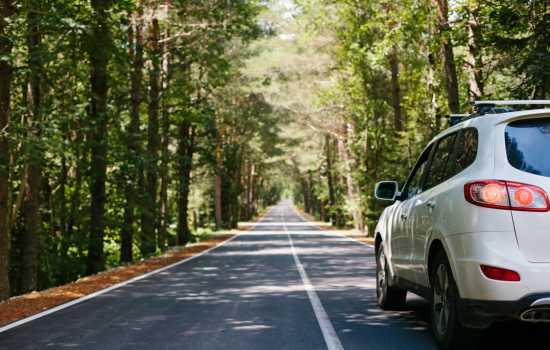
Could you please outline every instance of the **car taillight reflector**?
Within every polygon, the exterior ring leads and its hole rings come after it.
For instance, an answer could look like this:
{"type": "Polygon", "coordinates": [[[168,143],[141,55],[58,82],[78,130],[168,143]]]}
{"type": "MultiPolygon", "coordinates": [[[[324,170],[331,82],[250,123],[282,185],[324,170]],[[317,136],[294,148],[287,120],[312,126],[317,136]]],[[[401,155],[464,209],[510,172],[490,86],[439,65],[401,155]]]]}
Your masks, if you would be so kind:
{"type": "Polygon", "coordinates": [[[514,194],[514,200],[521,206],[528,206],[532,204],[533,202],[534,197],[533,193],[530,189],[525,187],[520,187],[514,194]]]}
{"type": "Polygon", "coordinates": [[[490,279],[504,281],[511,281],[515,282],[520,281],[520,277],[518,273],[514,271],[509,270],[490,266],[481,265],[481,270],[486,277],[490,279]]]}
{"type": "Polygon", "coordinates": [[[506,181],[492,180],[480,180],[468,182],[464,186],[464,195],[466,200],[471,203],[480,206],[501,209],[506,209],[528,211],[546,211],[550,210],[550,205],[547,194],[540,188],[535,186],[519,183],[506,181]]]}
{"type": "Polygon", "coordinates": [[[506,181],[507,187],[511,201],[511,207],[513,210],[534,211],[548,211],[550,208],[548,197],[545,191],[538,187],[525,184],[506,181]]]}

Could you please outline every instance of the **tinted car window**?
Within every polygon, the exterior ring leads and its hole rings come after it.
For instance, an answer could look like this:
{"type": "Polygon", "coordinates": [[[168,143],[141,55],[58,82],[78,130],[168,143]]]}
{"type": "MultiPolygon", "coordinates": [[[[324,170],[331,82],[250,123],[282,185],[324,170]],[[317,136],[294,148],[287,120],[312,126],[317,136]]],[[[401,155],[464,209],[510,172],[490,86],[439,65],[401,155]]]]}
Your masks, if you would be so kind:
{"type": "Polygon", "coordinates": [[[428,159],[432,149],[431,146],[426,149],[418,159],[413,170],[409,176],[409,181],[405,190],[407,194],[407,198],[411,198],[422,191],[422,183],[421,183],[428,159]]]}
{"type": "Polygon", "coordinates": [[[505,136],[506,150],[508,161],[512,166],[520,170],[528,173],[550,177],[550,154],[548,151],[550,148],[550,118],[540,118],[536,119],[529,119],[512,122],[507,125],[505,129],[505,136]]]}
{"type": "Polygon", "coordinates": [[[414,175],[408,187],[407,194],[409,199],[415,196],[416,194],[421,193],[421,179],[425,169],[427,161],[427,159],[426,159],[414,175]]]}
{"type": "Polygon", "coordinates": [[[462,171],[472,164],[475,160],[477,155],[478,145],[478,133],[476,129],[466,129],[462,131],[460,138],[460,142],[458,147],[456,160],[455,173],[456,174],[462,171]]]}
{"type": "Polygon", "coordinates": [[[454,156],[457,144],[457,134],[455,133],[442,139],[438,142],[428,174],[425,188],[430,188],[439,184],[452,176],[453,176],[453,170],[454,156]]]}

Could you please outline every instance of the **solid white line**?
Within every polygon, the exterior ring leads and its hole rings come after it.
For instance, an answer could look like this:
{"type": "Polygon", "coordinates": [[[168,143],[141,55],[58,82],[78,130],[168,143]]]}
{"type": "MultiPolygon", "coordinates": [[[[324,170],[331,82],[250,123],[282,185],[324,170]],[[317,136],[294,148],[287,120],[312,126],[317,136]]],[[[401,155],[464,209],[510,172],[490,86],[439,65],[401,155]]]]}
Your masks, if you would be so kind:
{"type": "MultiPolygon", "coordinates": [[[[311,303],[321,329],[328,348],[330,350],[343,350],[343,348],[338,337],[322,304],[317,295],[313,286],[310,281],[304,268],[299,259],[292,241],[291,235],[287,233],[288,238],[290,243],[290,247],[297,267],[311,303]]],[[[284,229],[288,232],[287,228],[284,229]]]]}
{"type": "Polygon", "coordinates": [[[302,222],[240,222],[239,221],[238,226],[244,227],[251,226],[319,226],[317,225],[324,226],[331,226],[331,224],[329,223],[324,223],[302,222]]]}
{"type": "Polygon", "coordinates": [[[109,292],[113,290],[137,281],[184,263],[208,253],[212,250],[222,246],[229,242],[241,234],[240,233],[222,242],[217,245],[197,254],[180,261],[172,264],[147,273],[117,284],[95,292],[69,302],[60,305],[37,314],[33,315],[0,328],[0,333],[1,333],[10,329],[61,310],[95,297],[109,292]]]}

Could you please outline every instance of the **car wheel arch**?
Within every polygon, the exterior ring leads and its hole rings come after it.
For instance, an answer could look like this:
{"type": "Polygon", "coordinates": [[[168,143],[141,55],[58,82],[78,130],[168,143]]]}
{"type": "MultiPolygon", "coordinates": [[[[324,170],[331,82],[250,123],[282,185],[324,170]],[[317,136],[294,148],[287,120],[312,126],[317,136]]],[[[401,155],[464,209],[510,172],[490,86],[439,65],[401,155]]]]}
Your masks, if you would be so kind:
{"type": "Polygon", "coordinates": [[[377,257],[380,246],[383,241],[382,236],[378,231],[375,236],[375,256],[377,257]]]}
{"type": "Polygon", "coordinates": [[[447,251],[444,246],[443,242],[440,239],[436,238],[431,241],[429,248],[427,257],[428,259],[427,264],[428,280],[429,284],[431,284],[432,276],[433,265],[435,261],[435,257],[436,257],[439,251],[443,250],[447,256],[448,259],[449,257],[447,251]]]}

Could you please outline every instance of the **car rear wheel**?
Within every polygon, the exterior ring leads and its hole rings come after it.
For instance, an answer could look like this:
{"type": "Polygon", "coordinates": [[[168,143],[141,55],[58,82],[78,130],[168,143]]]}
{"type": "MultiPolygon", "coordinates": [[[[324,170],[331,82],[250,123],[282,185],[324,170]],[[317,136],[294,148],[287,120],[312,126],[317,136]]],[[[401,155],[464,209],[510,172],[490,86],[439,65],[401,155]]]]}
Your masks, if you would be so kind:
{"type": "Polygon", "coordinates": [[[431,283],[431,289],[433,297],[431,308],[431,317],[433,329],[439,348],[444,350],[459,349],[474,349],[478,348],[481,338],[482,330],[464,326],[459,320],[457,310],[457,303],[459,296],[458,289],[451,270],[445,251],[441,250],[437,255],[432,266],[431,283]]]}
{"type": "Polygon", "coordinates": [[[377,262],[377,298],[379,307],[386,310],[399,310],[403,308],[406,298],[407,291],[396,287],[389,287],[388,284],[389,269],[384,249],[384,243],[381,243],[378,251],[377,262]]]}

